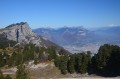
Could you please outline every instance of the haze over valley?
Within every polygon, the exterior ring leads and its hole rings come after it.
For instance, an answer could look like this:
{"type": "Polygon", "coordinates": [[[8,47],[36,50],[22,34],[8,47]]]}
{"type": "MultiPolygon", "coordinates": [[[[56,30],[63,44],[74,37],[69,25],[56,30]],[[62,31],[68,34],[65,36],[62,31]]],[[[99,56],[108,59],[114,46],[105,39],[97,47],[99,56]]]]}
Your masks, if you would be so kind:
{"type": "Polygon", "coordinates": [[[85,51],[91,51],[93,54],[98,52],[99,47],[104,44],[108,43],[109,44],[120,45],[120,39],[119,41],[120,37],[119,35],[120,31],[120,26],[106,27],[99,28],[95,30],[89,30],[85,28],[82,26],[75,26],[77,27],[73,26],[75,27],[62,27],[57,29],[53,28],[42,28],[34,29],[33,31],[39,35],[40,35],[57,44],[60,45],[72,53],[79,53],[85,51]]]}
{"type": "Polygon", "coordinates": [[[120,0],[0,0],[0,79],[120,79],[120,0]]]}

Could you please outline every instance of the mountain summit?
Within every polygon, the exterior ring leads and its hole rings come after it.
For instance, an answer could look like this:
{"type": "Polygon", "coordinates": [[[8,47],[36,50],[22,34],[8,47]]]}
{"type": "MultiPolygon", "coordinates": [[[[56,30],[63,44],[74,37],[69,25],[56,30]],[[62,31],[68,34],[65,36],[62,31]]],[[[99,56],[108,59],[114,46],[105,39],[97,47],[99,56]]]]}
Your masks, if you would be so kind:
{"type": "Polygon", "coordinates": [[[56,43],[62,46],[68,44],[76,44],[77,42],[78,41],[83,39],[81,38],[86,38],[84,37],[89,36],[87,35],[91,33],[86,29],[80,26],[76,27],[63,27],[56,29],[41,28],[36,29],[32,30],[39,35],[43,36],[47,38],[51,41],[56,43]]]}
{"type": "Polygon", "coordinates": [[[37,35],[36,33],[32,32],[32,30],[29,26],[27,22],[22,22],[20,23],[12,24],[2,29],[0,29],[0,34],[3,34],[6,38],[10,40],[17,41],[19,43],[24,43],[22,44],[27,43],[31,43],[42,46],[47,47],[51,45],[55,45],[55,44],[51,42],[46,39],[45,39],[42,37],[37,35]]]}
{"type": "Polygon", "coordinates": [[[93,53],[97,53],[100,46],[107,43],[107,44],[120,45],[120,39],[119,41],[120,37],[119,35],[120,33],[120,27],[108,27],[100,28],[96,30],[90,30],[83,28],[85,27],[78,26],[76,27],[62,27],[57,29],[39,28],[32,31],[36,32],[39,35],[43,36],[47,38],[51,41],[57,44],[62,46],[63,47],[67,50],[68,50],[73,53],[77,53],[85,51],[91,51],[93,53]]]}

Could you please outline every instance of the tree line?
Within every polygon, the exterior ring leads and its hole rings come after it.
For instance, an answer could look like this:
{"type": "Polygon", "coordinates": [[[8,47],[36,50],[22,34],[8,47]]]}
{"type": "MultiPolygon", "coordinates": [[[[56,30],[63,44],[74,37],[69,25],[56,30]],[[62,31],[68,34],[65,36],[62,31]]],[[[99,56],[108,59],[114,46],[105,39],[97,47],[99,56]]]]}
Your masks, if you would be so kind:
{"type": "MultiPolygon", "coordinates": [[[[23,66],[24,64],[29,62],[30,60],[34,60],[34,64],[37,64],[41,62],[51,61],[55,61],[53,60],[57,57],[57,53],[58,54],[64,55],[64,51],[63,53],[60,52],[64,50],[60,49],[59,50],[55,47],[52,46],[47,48],[43,47],[37,46],[34,44],[30,44],[32,43],[28,44],[27,44],[21,47],[22,46],[18,45],[13,48],[14,47],[8,47],[6,44],[4,49],[2,48],[0,48],[0,68],[4,67],[4,66],[8,67],[12,67],[17,66],[18,70],[16,73],[16,78],[14,79],[29,79],[28,72],[27,74],[25,66],[23,66]]],[[[12,79],[9,75],[5,76],[3,75],[1,71],[0,72],[0,79],[12,79]]]]}
{"type": "Polygon", "coordinates": [[[92,74],[96,74],[102,76],[119,76],[120,74],[120,47],[116,45],[103,44],[105,45],[101,46],[100,45],[100,49],[99,47],[98,53],[93,56],[91,56],[91,52],[89,51],[85,53],[84,52],[82,53],[73,54],[69,56],[60,56],[56,58],[54,62],[56,67],[58,67],[61,71],[62,74],[72,73],[71,74],[75,72],[78,73],[84,74],[85,73],[92,74]]]}
{"type": "MultiPolygon", "coordinates": [[[[99,47],[98,53],[93,56],[91,56],[91,52],[89,51],[81,53],[73,54],[67,54],[67,51],[66,51],[62,49],[59,50],[55,47],[48,47],[48,48],[37,46],[33,44],[27,44],[23,46],[25,47],[17,46],[13,48],[15,49],[11,51],[7,46],[3,48],[0,48],[0,67],[9,66],[7,67],[20,66],[22,64],[27,63],[31,60],[34,60],[34,64],[36,64],[40,62],[53,61],[54,61],[56,67],[58,67],[61,71],[62,75],[63,74],[71,73],[69,74],[76,73],[86,74],[85,73],[91,74],[95,74],[103,76],[119,76],[120,74],[120,47],[116,45],[113,45],[105,44],[99,47]],[[11,52],[13,53],[10,53],[11,52]]],[[[24,70],[26,68],[18,67],[20,68],[24,70]]],[[[5,77],[9,77],[9,74],[8,76],[5,77]]],[[[1,78],[3,76],[0,76],[0,77],[1,78]]],[[[20,70],[19,73],[21,72],[20,70]]],[[[21,76],[17,76],[19,77],[21,76]]],[[[16,78],[18,79],[20,78],[16,78]]],[[[1,74],[1,71],[0,73],[1,74]]]]}
{"type": "MultiPolygon", "coordinates": [[[[29,73],[25,66],[26,65],[20,64],[22,65],[17,66],[17,70],[16,75],[14,79],[30,79],[29,75],[27,74],[29,73]]],[[[0,69],[0,79],[13,79],[10,75],[6,75],[6,76],[2,74],[2,71],[0,69]]]]}
{"type": "Polygon", "coordinates": [[[57,58],[57,54],[63,55],[67,55],[63,53],[68,53],[62,50],[64,49],[57,50],[57,48],[53,46],[47,48],[43,47],[37,46],[34,44],[30,44],[32,43],[24,45],[24,47],[19,46],[19,45],[13,48],[12,52],[11,49],[12,48],[6,47],[5,49],[1,49],[0,54],[0,67],[2,67],[6,65],[9,67],[17,66],[24,63],[28,63],[30,60],[34,60],[34,64],[36,64],[40,62],[50,61],[54,61],[55,58],[57,58]]]}
{"type": "Polygon", "coordinates": [[[91,60],[89,59],[91,59],[90,52],[86,52],[88,53],[83,53],[73,54],[69,56],[61,56],[56,58],[54,62],[56,67],[58,67],[61,71],[62,75],[63,74],[71,73],[71,74],[75,72],[83,74],[87,72],[88,72],[88,68],[90,64],[91,60]]]}

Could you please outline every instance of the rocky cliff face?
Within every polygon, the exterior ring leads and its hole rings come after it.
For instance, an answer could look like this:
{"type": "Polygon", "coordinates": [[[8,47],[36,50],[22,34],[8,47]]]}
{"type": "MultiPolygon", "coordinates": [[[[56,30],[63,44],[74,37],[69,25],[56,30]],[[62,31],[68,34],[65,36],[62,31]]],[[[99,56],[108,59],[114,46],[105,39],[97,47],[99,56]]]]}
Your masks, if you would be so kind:
{"type": "Polygon", "coordinates": [[[3,29],[0,29],[0,34],[4,34],[5,35],[7,39],[17,41],[19,43],[32,43],[38,45],[47,47],[49,45],[53,45],[55,44],[51,42],[46,39],[43,38],[39,36],[33,32],[32,31],[28,24],[25,22],[20,22],[22,23],[18,23],[10,25],[3,29]]]}

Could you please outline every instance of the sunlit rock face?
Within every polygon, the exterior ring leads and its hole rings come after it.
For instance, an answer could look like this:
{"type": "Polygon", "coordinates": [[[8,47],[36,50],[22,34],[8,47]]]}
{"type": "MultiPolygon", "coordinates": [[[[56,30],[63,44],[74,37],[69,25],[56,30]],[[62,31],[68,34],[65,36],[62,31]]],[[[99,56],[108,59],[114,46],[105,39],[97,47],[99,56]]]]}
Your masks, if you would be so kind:
{"type": "Polygon", "coordinates": [[[44,46],[47,47],[49,45],[53,45],[53,43],[49,41],[48,40],[43,38],[40,36],[39,36],[33,32],[32,31],[32,30],[29,26],[27,22],[22,22],[20,23],[12,24],[2,29],[0,29],[0,34],[4,34],[6,37],[7,38],[10,40],[17,41],[19,43],[32,43],[40,46],[44,46]]]}

